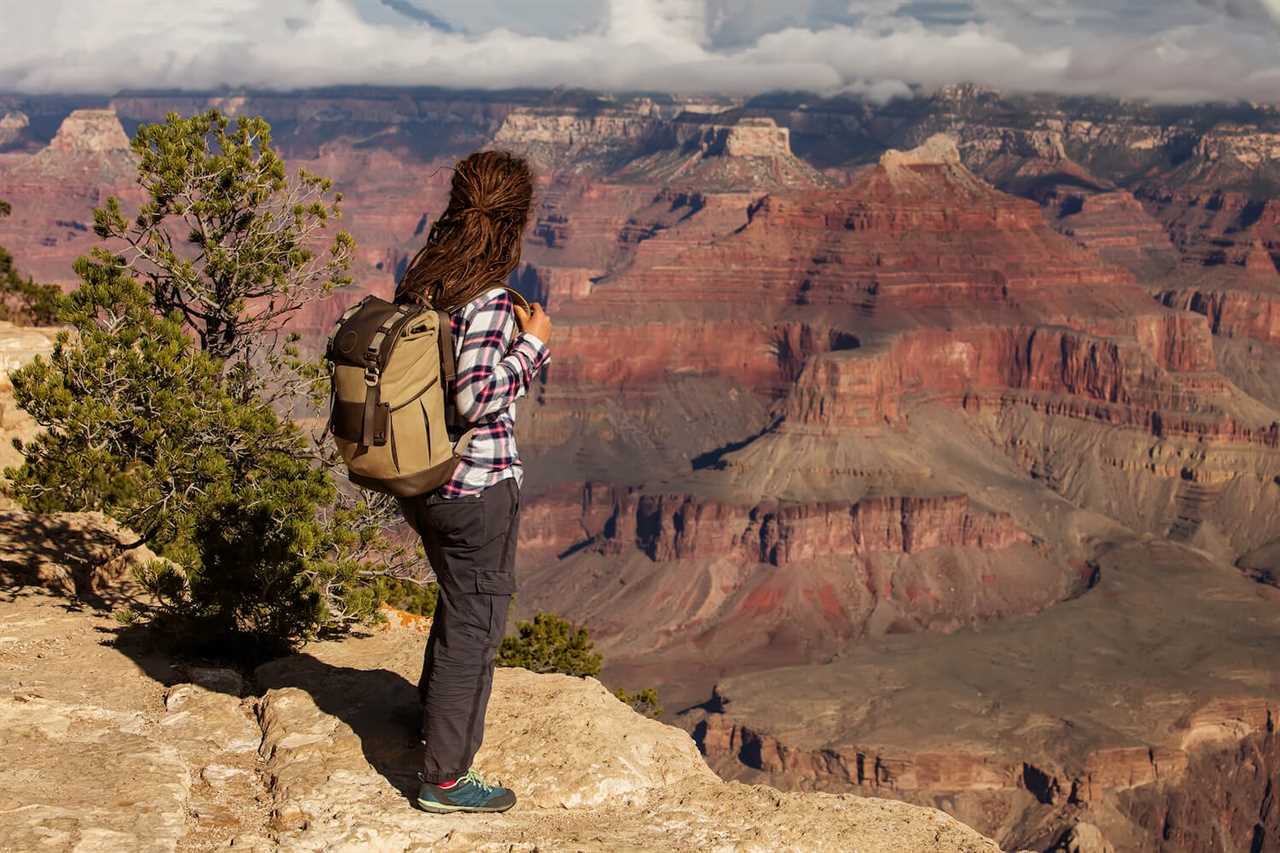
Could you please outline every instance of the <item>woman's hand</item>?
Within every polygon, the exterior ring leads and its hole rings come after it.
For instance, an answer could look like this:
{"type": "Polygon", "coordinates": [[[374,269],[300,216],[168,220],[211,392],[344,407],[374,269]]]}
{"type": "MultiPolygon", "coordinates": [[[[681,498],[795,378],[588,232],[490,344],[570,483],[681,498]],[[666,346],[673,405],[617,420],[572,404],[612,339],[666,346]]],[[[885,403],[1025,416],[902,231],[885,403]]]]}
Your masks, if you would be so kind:
{"type": "Polygon", "coordinates": [[[528,311],[518,305],[514,308],[521,331],[537,338],[545,344],[549,343],[552,331],[552,323],[550,317],[539,303],[532,303],[528,311]]]}

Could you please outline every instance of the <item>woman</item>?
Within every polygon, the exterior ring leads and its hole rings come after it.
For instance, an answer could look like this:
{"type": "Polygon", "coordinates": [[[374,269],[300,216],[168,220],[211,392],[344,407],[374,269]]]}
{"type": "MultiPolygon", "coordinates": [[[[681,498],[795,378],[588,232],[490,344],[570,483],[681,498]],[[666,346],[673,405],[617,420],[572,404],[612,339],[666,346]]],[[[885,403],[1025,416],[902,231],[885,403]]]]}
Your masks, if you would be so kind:
{"type": "Polygon", "coordinates": [[[405,517],[422,538],[439,584],[439,597],[427,644],[419,690],[423,705],[424,770],[417,804],[428,812],[503,812],[516,802],[511,790],[486,784],[470,767],[482,741],[496,653],[505,631],[508,606],[515,591],[514,566],[522,469],[514,438],[514,401],[523,395],[547,360],[551,321],[540,305],[518,307],[503,286],[519,260],[533,193],[533,179],[526,161],[503,152],[480,152],[461,160],[455,167],[448,206],[430,230],[427,242],[410,264],[397,291],[397,301],[419,301],[450,313],[457,361],[449,429],[452,441],[469,429],[475,430],[452,480],[432,493],[400,501],[405,517]]]}

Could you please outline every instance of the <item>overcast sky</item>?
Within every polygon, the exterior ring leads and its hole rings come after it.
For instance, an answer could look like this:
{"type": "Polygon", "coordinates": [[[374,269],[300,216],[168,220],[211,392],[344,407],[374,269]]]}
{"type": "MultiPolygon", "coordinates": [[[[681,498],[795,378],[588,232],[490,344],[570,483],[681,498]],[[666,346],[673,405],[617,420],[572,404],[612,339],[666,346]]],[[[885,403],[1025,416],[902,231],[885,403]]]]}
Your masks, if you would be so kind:
{"type": "Polygon", "coordinates": [[[909,83],[926,88],[966,81],[999,87],[1186,101],[1218,98],[1280,101],[1280,0],[654,0],[38,0],[0,0],[0,90],[31,92],[111,92],[124,88],[290,88],[336,84],[428,85],[489,87],[570,85],[603,89],[750,94],[773,89],[864,92],[881,99],[907,93],[909,83]]]}

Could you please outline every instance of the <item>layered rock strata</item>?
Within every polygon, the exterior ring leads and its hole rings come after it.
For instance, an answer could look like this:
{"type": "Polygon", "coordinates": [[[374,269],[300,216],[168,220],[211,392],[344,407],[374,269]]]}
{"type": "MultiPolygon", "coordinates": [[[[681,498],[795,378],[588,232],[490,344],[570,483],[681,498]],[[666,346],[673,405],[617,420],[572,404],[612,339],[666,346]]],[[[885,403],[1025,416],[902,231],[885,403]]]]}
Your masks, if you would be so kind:
{"type": "Polygon", "coordinates": [[[777,670],[723,680],[709,706],[688,719],[713,766],[732,778],[769,778],[807,789],[872,791],[918,802],[945,803],[948,810],[1010,844],[1042,848],[1078,819],[1094,823],[1118,850],[1207,850],[1220,830],[1241,850],[1276,831],[1267,802],[1280,754],[1275,728],[1280,686],[1260,650],[1274,642],[1276,595],[1187,551],[1133,542],[1100,559],[1100,583],[1090,594],[1036,617],[941,640],[926,635],[884,639],[823,666],[777,670]],[[1158,612],[1137,624],[1130,615],[1158,600],[1158,612]],[[825,684],[822,692],[804,689],[801,712],[791,686],[825,684]],[[1071,637],[1070,643],[1045,642],[1046,637],[1071,637]]]}

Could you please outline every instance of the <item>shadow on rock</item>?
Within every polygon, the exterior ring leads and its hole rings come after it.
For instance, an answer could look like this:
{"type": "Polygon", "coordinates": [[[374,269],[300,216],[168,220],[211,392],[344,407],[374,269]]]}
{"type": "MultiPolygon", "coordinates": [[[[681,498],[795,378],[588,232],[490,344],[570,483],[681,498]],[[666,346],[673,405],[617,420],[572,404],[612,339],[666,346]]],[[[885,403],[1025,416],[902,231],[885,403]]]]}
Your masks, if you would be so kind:
{"type": "Polygon", "coordinates": [[[125,533],[107,518],[96,513],[76,513],[41,515],[12,510],[0,512],[0,599],[12,600],[21,595],[49,592],[67,597],[75,608],[81,606],[106,612],[132,600],[129,584],[121,584],[136,561],[153,556],[147,551],[122,551],[120,546],[125,533]]]}
{"type": "Polygon", "coordinates": [[[415,798],[419,787],[418,771],[421,760],[420,728],[421,714],[417,687],[400,674],[386,669],[363,669],[329,664],[303,652],[258,666],[254,675],[259,691],[296,687],[309,694],[319,709],[349,726],[360,741],[364,755],[369,764],[407,798],[415,798]]]}
{"type": "Polygon", "coordinates": [[[347,725],[358,739],[368,764],[407,798],[416,797],[421,756],[419,737],[421,714],[417,688],[403,676],[387,669],[367,669],[331,664],[306,653],[291,654],[260,664],[255,668],[205,656],[175,656],[175,639],[154,626],[138,625],[103,630],[112,637],[106,641],[153,679],[166,687],[189,681],[212,691],[242,697],[249,694],[265,695],[269,691],[295,687],[309,695],[319,711],[347,725]]]}

